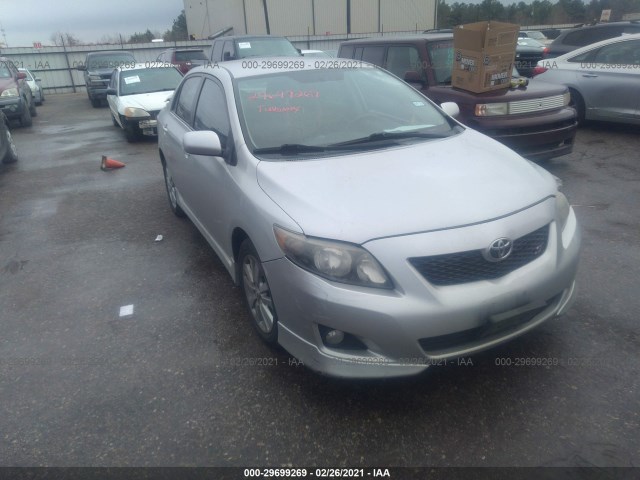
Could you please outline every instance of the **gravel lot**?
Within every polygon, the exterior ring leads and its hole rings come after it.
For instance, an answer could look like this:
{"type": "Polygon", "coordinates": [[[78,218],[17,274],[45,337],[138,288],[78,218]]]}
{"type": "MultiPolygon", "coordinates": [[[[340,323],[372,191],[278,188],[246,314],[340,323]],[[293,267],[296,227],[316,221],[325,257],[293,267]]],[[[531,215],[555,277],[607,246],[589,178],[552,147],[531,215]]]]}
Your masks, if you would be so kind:
{"type": "Polygon", "coordinates": [[[638,337],[640,260],[640,137],[637,127],[591,124],[579,131],[574,153],[544,164],[563,181],[584,230],[578,301],[570,313],[503,347],[472,357],[470,363],[434,367],[418,377],[384,381],[345,381],[322,377],[293,362],[286,352],[265,347],[251,329],[238,289],[192,223],[175,218],[168,209],[155,139],[128,145],[122,132],[112,126],[107,108],[93,109],[84,93],[48,96],[31,129],[14,128],[20,162],[0,167],[0,465],[10,466],[382,466],[640,466],[640,342],[638,337]],[[102,154],[126,162],[126,169],[106,173],[98,169],[102,154]],[[552,366],[519,365],[525,359],[557,359],[565,364],[552,366]],[[120,307],[133,304],[134,315],[119,317],[120,307]],[[250,359],[269,359],[264,366],[250,366],[250,359]]]}

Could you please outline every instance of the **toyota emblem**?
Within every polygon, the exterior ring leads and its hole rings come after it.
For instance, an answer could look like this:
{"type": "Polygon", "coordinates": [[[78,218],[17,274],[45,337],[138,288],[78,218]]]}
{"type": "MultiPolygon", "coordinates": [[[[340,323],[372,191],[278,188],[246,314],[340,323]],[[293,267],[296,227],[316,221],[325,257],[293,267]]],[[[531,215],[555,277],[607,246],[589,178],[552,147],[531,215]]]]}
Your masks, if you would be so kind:
{"type": "Polygon", "coordinates": [[[486,260],[493,262],[499,262],[505,260],[511,254],[513,247],[513,242],[509,238],[503,237],[493,241],[488,248],[488,249],[483,252],[486,260]]]}

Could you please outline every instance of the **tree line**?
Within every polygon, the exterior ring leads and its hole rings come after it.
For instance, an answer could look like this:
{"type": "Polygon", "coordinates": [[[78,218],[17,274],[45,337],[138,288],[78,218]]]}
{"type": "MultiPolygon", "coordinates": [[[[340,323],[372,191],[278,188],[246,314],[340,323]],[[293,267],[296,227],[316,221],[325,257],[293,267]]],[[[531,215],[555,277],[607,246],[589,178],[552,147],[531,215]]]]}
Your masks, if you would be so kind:
{"type": "Polygon", "coordinates": [[[508,4],[504,4],[496,0],[483,0],[480,4],[465,3],[456,1],[452,3],[445,0],[438,0],[438,28],[449,28],[459,25],[478,21],[493,20],[514,23],[521,25],[554,25],[576,23],[591,23],[600,19],[602,10],[612,9],[610,21],[617,21],[622,20],[622,15],[630,13],[640,13],[640,0],[590,0],[588,4],[580,0],[559,0],[555,3],[545,0],[535,0],[530,3],[521,2],[508,4]]]}
{"type": "MultiPolygon", "coordinates": [[[[144,32],[131,34],[128,38],[118,34],[112,35],[103,35],[98,42],[93,42],[99,44],[123,44],[148,43],[155,39],[161,38],[165,41],[180,41],[188,39],[187,25],[185,12],[183,9],[179,16],[174,19],[171,28],[162,33],[148,29],[144,32]]],[[[71,33],[58,31],[52,34],[50,38],[53,43],[58,46],[72,46],[93,44],[84,42],[71,33]]]]}

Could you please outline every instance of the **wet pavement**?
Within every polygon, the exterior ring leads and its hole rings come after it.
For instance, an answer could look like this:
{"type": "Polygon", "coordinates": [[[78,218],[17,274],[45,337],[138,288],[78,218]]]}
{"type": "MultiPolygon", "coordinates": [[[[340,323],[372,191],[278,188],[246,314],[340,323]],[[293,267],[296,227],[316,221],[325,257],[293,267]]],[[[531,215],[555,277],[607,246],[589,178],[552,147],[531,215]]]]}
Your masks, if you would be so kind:
{"type": "Polygon", "coordinates": [[[640,343],[638,338],[640,259],[640,136],[636,127],[595,124],[580,130],[574,154],[544,164],[561,179],[583,227],[583,249],[577,302],[568,314],[511,343],[464,361],[432,368],[417,377],[382,381],[344,381],[319,376],[293,361],[286,352],[262,345],[247,319],[240,293],[211,249],[190,221],[174,218],[168,207],[155,140],[128,145],[122,132],[112,126],[107,108],[93,109],[85,94],[48,96],[31,129],[13,128],[21,161],[0,168],[0,465],[11,466],[372,466],[640,466],[640,343]],[[102,154],[127,163],[126,168],[106,173],[99,169],[102,154]],[[133,315],[120,316],[120,308],[133,305],[133,315]]]}

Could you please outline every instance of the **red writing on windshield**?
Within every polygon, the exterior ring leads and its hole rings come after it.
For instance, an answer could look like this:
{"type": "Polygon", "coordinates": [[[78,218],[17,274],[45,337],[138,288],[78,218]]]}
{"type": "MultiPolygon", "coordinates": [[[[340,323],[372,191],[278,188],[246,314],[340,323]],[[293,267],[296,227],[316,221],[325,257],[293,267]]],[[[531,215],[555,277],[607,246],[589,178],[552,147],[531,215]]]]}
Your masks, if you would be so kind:
{"type": "Polygon", "coordinates": [[[259,112],[285,113],[295,113],[300,111],[301,107],[297,106],[286,106],[282,107],[276,106],[271,106],[261,105],[257,108],[259,112]]]}
{"type": "Polygon", "coordinates": [[[299,91],[289,90],[281,90],[283,91],[271,92],[256,92],[249,96],[247,100],[270,100],[278,98],[282,99],[289,98],[317,98],[320,96],[319,92],[314,90],[307,91],[297,90],[299,91]]]}

